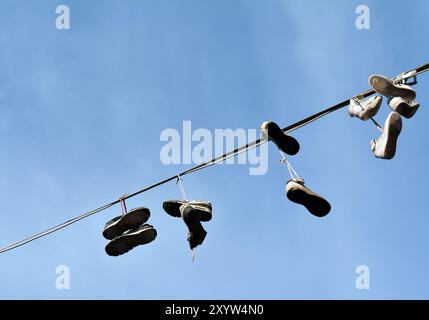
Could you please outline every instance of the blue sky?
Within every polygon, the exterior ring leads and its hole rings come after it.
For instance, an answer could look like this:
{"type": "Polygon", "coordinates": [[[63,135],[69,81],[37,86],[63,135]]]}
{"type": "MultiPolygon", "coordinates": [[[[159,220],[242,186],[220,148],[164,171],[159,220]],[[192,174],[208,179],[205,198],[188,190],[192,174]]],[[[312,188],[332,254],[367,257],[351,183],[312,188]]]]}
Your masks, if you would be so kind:
{"type": "MultiPolygon", "coordinates": [[[[257,128],[264,120],[273,120],[284,126],[367,89],[367,77],[373,73],[393,75],[428,62],[428,1],[279,1],[233,0],[205,1],[190,0],[150,1],[19,1],[2,1],[0,7],[0,211],[1,222],[0,245],[4,245],[89,210],[187,168],[183,165],[165,166],[160,161],[160,132],[166,128],[181,128],[183,120],[191,120],[194,128],[257,128]],[[58,31],[55,27],[55,7],[61,3],[70,6],[71,30],[58,31]],[[371,30],[355,29],[355,7],[366,3],[371,11],[371,30]]],[[[429,298],[426,184],[429,156],[427,134],[428,75],[422,75],[416,89],[422,106],[414,118],[405,120],[395,159],[387,162],[373,158],[368,142],[379,135],[373,125],[350,118],[344,109],[293,133],[301,144],[301,152],[290,160],[310,188],[326,197],[334,208],[325,219],[316,219],[301,207],[287,201],[283,190],[288,177],[286,168],[278,166],[278,151],[271,145],[269,172],[262,176],[249,176],[247,165],[217,166],[184,178],[188,197],[213,201],[213,220],[206,224],[208,235],[192,264],[184,224],[163,213],[162,201],[181,196],[174,182],[130,200],[127,207],[146,206],[152,210],[151,222],[159,232],[156,241],[115,259],[104,254],[105,240],[101,234],[105,222],[121,212],[118,206],[47,237],[0,256],[0,298],[75,299],[354,299],[429,298]],[[370,268],[371,290],[363,291],[355,289],[355,267],[364,264],[370,268]],[[56,290],[56,266],[69,266],[71,290],[56,290]]],[[[376,119],[382,123],[390,110],[385,104],[376,119]]]]}

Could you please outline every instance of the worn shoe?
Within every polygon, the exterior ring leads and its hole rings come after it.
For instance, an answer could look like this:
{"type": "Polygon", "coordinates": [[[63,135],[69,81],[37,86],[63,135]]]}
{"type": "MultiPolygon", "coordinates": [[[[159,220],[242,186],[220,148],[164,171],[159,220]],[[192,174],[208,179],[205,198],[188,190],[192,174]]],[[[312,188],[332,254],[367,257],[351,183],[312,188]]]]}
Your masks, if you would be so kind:
{"type": "Polygon", "coordinates": [[[121,235],[126,231],[130,229],[138,227],[144,223],[149,219],[150,215],[150,209],[143,207],[133,209],[124,215],[119,216],[107,222],[103,231],[103,235],[106,239],[111,240],[121,235]]]}
{"type": "Polygon", "coordinates": [[[180,207],[185,203],[192,206],[196,210],[197,210],[200,216],[200,221],[205,222],[209,222],[212,218],[212,206],[211,202],[198,200],[187,201],[181,200],[168,200],[163,203],[163,208],[165,212],[174,217],[180,218],[181,216],[180,207]]]}
{"type": "Polygon", "coordinates": [[[331,210],[331,206],[327,200],[312,191],[305,186],[303,180],[293,179],[287,182],[286,188],[286,192],[287,198],[291,201],[302,205],[312,214],[318,217],[323,217],[327,215],[331,210]]]}
{"type": "Polygon", "coordinates": [[[382,103],[382,96],[375,96],[368,99],[369,100],[364,100],[360,101],[356,99],[350,99],[350,104],[348,110],[350,117],[356,117],[364,121],[366,121],[375,116],[378,112],[382,103]]]}
{"type": "Polygon", "coordinates": [[[275,123],[271,121],[267,121],[263,123],[260,128],[262,135],[270,140],[275,143],[278,148],[284,152],[289,155],[294,155],[298,153],[300,148],[299,142],[294,138],[284,133],[279,126],[275,123]]]}
{"type": "Polygon", "coordinates": [[[117,237],[108,243],[105,248],[106,253],[110,256],[118,256],[128,252],[137,246],[147,244],[151,242],[155,239],[157,235],[157,231],[152,226],[148,224],[143,225],[133,229],[126,232],[122,235],[117,237]]]}
{"type": "Polygon", "coordinates": [[[396,84],[390,79],[384,76],[380,75],[372,75],[369,79],[369,83],[374,90],[378,93],[383,95],[387,97],[400,97],[408,101],[412,101],[416,99],[416,93],[410,86],[402,84],[396,84]]]}
{"type": "Polygon", "coordinates": [[[397,140],[402,129],[402,120],[400,116],[397,112],[391,112],[387,118],[384,126],[382,135],[377,140],[373,140],[370,142],[371,146],[371,150],[374,152],[375,157],[388,160],[393,158],[396,152],[397,140]]]}
{"type": "Polygon", "coordinates": [[[191,250],[198,246],[202,244],[207,234],[200,221],[200,214],[197,209],[196,209],[191,205],[184,203],[180,208],[181,215],[183,220],[188,228],[188,235],[187,239],[191,250]]]}
{"type": "Polygon", "coordinates": [[[407,101],[404,99],[400,97],[394,97],[390,99],[389,100],[388,104],[392,110],[409,119],[409,118],[413,117],[417,110],[419,109],[420,105],[416,100],[412,101],[407,101]]]}

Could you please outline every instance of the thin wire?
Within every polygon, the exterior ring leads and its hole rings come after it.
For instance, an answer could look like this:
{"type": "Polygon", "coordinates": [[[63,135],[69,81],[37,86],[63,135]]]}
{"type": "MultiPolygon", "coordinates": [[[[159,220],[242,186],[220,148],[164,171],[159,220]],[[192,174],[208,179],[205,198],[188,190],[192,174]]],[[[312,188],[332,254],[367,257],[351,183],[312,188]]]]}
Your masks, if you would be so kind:
{"type": "MultiPolygon", "coordinates": [[[[184,176],[193,173],[221,162],[257,147],[268,141],[268,139],[264,138],[249,143],[224,154],[207,162],[205,162],[181,173],[175,175],[143,188],[137,191],[96,209],[89,211],[67,221],[58,225],[13,243],[2,248],[0,248],[0,254],[19,247],[26,244],[60,230],[81,220],[105,210],[123,201],[162,185],[174,180],[179,176],[184,176]]],[[[350,98],[319,112],[301,120],[282,129],[283,133],[288,133],[298,129],[348,105],[350,98]]],[[[429,62],[413,70],[403,73],[391,80],[395,83],[400,83],[416,76],[429,70],[429,62]]],[[[357,95],[364,98],[368,97],[377,92],[372,89],[357,95]]]]}

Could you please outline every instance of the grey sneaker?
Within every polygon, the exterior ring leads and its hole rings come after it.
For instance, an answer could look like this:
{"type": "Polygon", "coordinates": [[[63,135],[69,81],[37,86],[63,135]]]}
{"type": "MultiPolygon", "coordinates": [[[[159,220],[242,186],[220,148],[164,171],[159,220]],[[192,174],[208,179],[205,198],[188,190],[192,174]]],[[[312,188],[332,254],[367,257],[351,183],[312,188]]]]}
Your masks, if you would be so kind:
{"type": "Polygon", "coordinates": [[[369,83],[372,88],[378,93],[383,95],[387,97],[400,97],[408,101],[412,101],[416,99],[416,93],[410,86],[402,84],[396,84],[390,79],[384,76],[380,75],[372,75],[369,79],[369,83]]]}
{"type": "Polygon", "coordinates": [[[331,206],[327,200],[312,191],[305,186],[302,180],[293,179],[287,182],[286,188],[286,192],[287,198],[291,201],[302,205],[312,214],[318,217],[323,217],[327,215],[331,210],[331,206]]]}
{"type": "Polygon", "coordinates": [[[400,97],[394,97],[390,99],[388,103],[390,107],[393,111],[398,112],[400,115],[405,117],[409,119],[409,118],[413,117],[417,110],[419,109],[420,105],[416,100],[412,101],[407,101],[404,99],[400,97]]]}
{"type": "Polygon", "coordinates": [[[211,202],[198,200],[187,201],[181,200],[168,200],[163,203],[163,208],[166,213],[174,217],[180,218],[181,216],[180,207],[185,203],[192,206],[198,213],[200,217],[200,221],[205,222],[209,222],[212,218],[212,206],[211,202]]]}
{"type": "Polygon", "coordinates": [[[148,220],[150,216],[150,210],[144,207],[141,207],[130,210],[127,214],[116,217],[106,223],[103,233],[103,235],[106,239],[111,240],[121,235],[126,231],[140,226],[148,220]]]}
{"type": "Polygon", "coordinates": [[[391,112],[387,118],[384,126],[382,135],[377,140],[373,140],[370,142],[373,153],[377,158],[390,160],[394,157],[396,152],[397,140],[402,129],[402,120],[400,115],[396,112],[391,112]]]}
{"type": "Polygon", "coordinates": [[[151,242],[155,239],[157,235],[157,231],[149,224],[145,224],[141,226],[126,232],[122,235],[117,237],[108,243],[105,248],[106,253],[110,256],[118,256],[128,252],[137,246],[147,244],[151,242]]]}
{"type": "Polygon", "coordinates": [[[364,121],[366,121],[375,116],[378,112],[382,103],[382,96],[375,96],[365,100],[360,101],[356,98],[350,99],[350,104],[348,110],[350,117],[356,117],[364,121]]]}

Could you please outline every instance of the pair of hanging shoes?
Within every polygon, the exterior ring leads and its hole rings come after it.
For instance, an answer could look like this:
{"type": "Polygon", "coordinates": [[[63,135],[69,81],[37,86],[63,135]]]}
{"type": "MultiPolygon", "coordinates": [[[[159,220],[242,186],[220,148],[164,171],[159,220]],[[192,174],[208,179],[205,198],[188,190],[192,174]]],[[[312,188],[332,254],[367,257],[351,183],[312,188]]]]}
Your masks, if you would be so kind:
{"type": "Polygon", "coordinates": [[[405,84],[401,83],[396,83],[390,79],[384,76],[380,75],[372,75],[369,79],[369,83],[374,90],[379,93],[387,97],[389,106],[393,111],[404,117],[408,119],[412,118],[419,108],[420,104],[416,100],[416,92],[409,86],[405,84]]]}
{"type": "MultiPolygon", "coordinates": [[[[312,191],[304,185],[304,180],[298,177],[298,176],[282,153],[283,158],[282,162],[286,163],[289,169],[292,179],[287,184],[285,189],[287,198],[293,202],[302,205],[312,214],[318,217],[324,217],[330,212],[331,206],[327,200],[312,191]]],[[[277,146],[281,153],[283,152],[290,155],[296,155],[301,147],[296,139],[284,133],[277,124],[271,121],[266,121],[261,126],[261,130],[262,136],[264,136],[271,141],[277,146]]]]}
{"type": "Polygon", "coordinates": [[[119,256],[131,250],[137,246],[147,244],[153,241],[157,237],[157,232],[152,225],[146,224],[150,216],[150,209],[143,207],[139,207],[128,212],[120,216],[114,218],[106,223],[103,233],[103,236],[108,240],[112,240],[106,245],[105,250],[109,256],[119,256]]]}
{"type": "Polygon", "coordinates": [[[163,203],[163,208],[168,215],[178,218],[182,218],[188,229],[188,235],[187,239],[191,250],[202,244],[207,234],[206,230],[202,226],[201,222],[209,222],[212,218],[212,206],[211,202],[194,200],[193,201],[175,200],[170,200],[163,203]]]}

